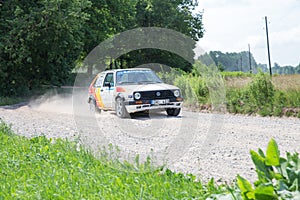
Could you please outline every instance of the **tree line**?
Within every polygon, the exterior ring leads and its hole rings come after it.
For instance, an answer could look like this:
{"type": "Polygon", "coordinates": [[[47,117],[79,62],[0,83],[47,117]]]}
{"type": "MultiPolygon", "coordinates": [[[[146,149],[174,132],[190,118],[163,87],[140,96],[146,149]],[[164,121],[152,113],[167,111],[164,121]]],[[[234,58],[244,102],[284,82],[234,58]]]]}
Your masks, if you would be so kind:
{"type": "MultiPolygon", "coordinates": [[[[21,95],[44,85],[62,85],[67,82],[73,69],[79,64],[92,49],[105,40],[120,32],[139,27],[160,27],[172,29],[182,33],[198,41],[203,35],[202,13],[194,13],[197,4],[197,0],[168,0],[164,1],[158,0],[115,0],[111,1],[103,0],[40,0],[32,1],[10,0],[0,0],[0,95],[21,95]]],[[[145,49],[128,53],[113,61],[110,67],[130,67],[149,62],[150,57],[152,64],[156,62],[190,71],[191,65],[177,55],[156,49],[145,49]]],[[[194,54],[191,48],[189,54],[192,58],[194,54]]]]}
{"type": "MultiPolygon", "coordinates": [[[[212,64],[216,64],[221,71],[235,71],[248,72],[252,71],[252,73],[257,73],[259,70],[263,72],[269,72],[269,68],[267,64],[265,64],[257,63],[255,59],[252,54],[247,51],[228,53],[229,52],[224,53],[220,51],[211,51],[209,52],[199,56],[198,59],[202,62],[207,65],[212,64]]],[[[296,66],[281,66],[277,63],[275,62],[271,69],[273,74],[300,74],[300,63],[296,66]]]]}
{"type": "Polygon", "coordinates": [[[231,53],[224,53],[220,51],[209,51],[211,52],[200,55],[198,59],[204,63],[204,64],[208,65],[212,62],[217,65],[220,70],[223,71],[236,71],[249,72],[250,70],[255,71],[257,70],[257,64],[252,54],[250,54],[250,60],[249,57],[249,52],[245,51],[238,53],[235,52],[231,53]]]}
{"type": "MultiPolygon", "coordinates": [[[[287,74],[300,74],[300,63],[296,66],[289,66],[291,65],[285,66],[281,66],[277,63],[275,62],[271,68],[272,74],[278,74],[282,75],[287,74]]],[[[260,69],[263,72],[269,73],[269,68],[267,64],[263,64],[259,63],[257,66],[259,70],[260,69]]]]}

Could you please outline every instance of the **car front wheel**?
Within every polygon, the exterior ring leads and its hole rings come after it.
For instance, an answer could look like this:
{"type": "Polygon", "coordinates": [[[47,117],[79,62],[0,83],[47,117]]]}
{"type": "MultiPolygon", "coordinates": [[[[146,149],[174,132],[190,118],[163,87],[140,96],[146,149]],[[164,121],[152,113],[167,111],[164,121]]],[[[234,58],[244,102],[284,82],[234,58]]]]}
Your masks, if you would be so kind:
{"type": "Polygon", "coordinates": [[[120,98],[117,98],[116,100],[115,107],[116,115],[121,118],[125,118],[130,116],[129,115],[126,109],[124,101],[120,98]]]}
{"type": "Polygon", "coordinates": [[[181,108],[168,108],[170,109],[166,109],[167,114],[170,116],[178,116],[181,110],[181,108]]]}

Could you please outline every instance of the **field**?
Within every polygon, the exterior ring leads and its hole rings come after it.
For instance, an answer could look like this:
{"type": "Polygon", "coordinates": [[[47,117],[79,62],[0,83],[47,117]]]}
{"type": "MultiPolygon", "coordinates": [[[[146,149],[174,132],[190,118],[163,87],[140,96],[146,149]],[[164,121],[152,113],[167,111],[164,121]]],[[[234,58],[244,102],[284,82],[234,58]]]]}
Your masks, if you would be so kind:
{"type": "Polygon", "coordinates": [[[271,78],[265,74],[263,76],[260,74],[256,75],[240,76],[228,76],[228,72],[224,77],[226,87],[227,91],[227,96],[228,108],[229,112],[237,113],[241,113],[248,114],[257,113],[263,116],[287,116],[300,117],[300,74],[290,75],[276,75],[271,78]],[[254,93],[257,96],[253,96],[254,93]]]}
{"type": "MultiPolygon", "coordinates": [[[[291,90],[300,91],[300,74],[295,74],[293,75],[276,75],[272,77],[272,82],[274,85],[276,89],[283,91],[287,91],[291,90]]],[[[226,86],[228,88],[242,88],[244,87],[251,82],[253,76],[255,76],[256,75],[245,74],[244,76],[241,74],[234,75],[234,73],[224,73],[224,77],[226,86]]]]}
{"type": "Polygon", "coordinates": [[[178,76],[178,72],[167,74],[162,77],[166,80],[170,80],[176,85],[181,88],[182,93],[186,101],[185,105],[188,107],[192,107],[193,110],[208,110],[212,108],[212,95],[221,85],[225,86],[225,90],[226,98],[223,103],[228,113],[238,113],[250,115],[273,116],[277,116],[300,117],[300,74],[290,75],[274,75],[271,77],[267,74],[262,73],[254,74],[239,72],[221,72],[221,78],[216,77],[213,84],[210,79],[213,78],[213,75],[206,76],[207,73],[216,74],[216,72],[211,73],[207,67],[200,63],[196,63],[191,73],[180,72],[178,76]]]}

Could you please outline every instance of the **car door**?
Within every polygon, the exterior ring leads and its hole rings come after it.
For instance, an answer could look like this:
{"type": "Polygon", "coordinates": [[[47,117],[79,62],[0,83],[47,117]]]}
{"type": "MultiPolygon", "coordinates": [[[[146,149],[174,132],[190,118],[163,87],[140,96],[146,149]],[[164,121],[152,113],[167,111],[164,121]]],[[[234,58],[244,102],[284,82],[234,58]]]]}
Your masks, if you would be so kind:
{"type": "Polygon", "coordinates": [[[98,77],[94,84],[93,89],[94,87],[94,91],[96,103],[99,108],[104,108],[104,104],[103,103],[101,89],[102,91],[102,86],[104,81],[105,73],[100,73],[98,77]]]}
{"type": "Polygon", "coordinates": [[[114,74],[113,72],[110,72],[106,73],[103,83],[103,84],[100,91],[102,99],[104,106],[104,108],[108,109],[112,109],[113,101],[113,96],[115,87],[114,78],[114,74]]]}

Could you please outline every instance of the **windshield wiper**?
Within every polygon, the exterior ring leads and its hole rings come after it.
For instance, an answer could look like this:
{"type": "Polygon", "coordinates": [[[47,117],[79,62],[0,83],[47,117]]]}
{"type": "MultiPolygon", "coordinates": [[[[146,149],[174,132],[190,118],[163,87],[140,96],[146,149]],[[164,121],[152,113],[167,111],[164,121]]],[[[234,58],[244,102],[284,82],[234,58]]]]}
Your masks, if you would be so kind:
{"type": "Polygon", "coordinates": [[[139,81],[138,84],[148,84],[161,83],[160,81],[139,81]]]}
{"type": "Polygon", "coordinates": [[[117,83],[121,85],[124,84],[136,84],[136,82],[132,82],[127,81],[123,82],[119,82],[117,83]]]}

